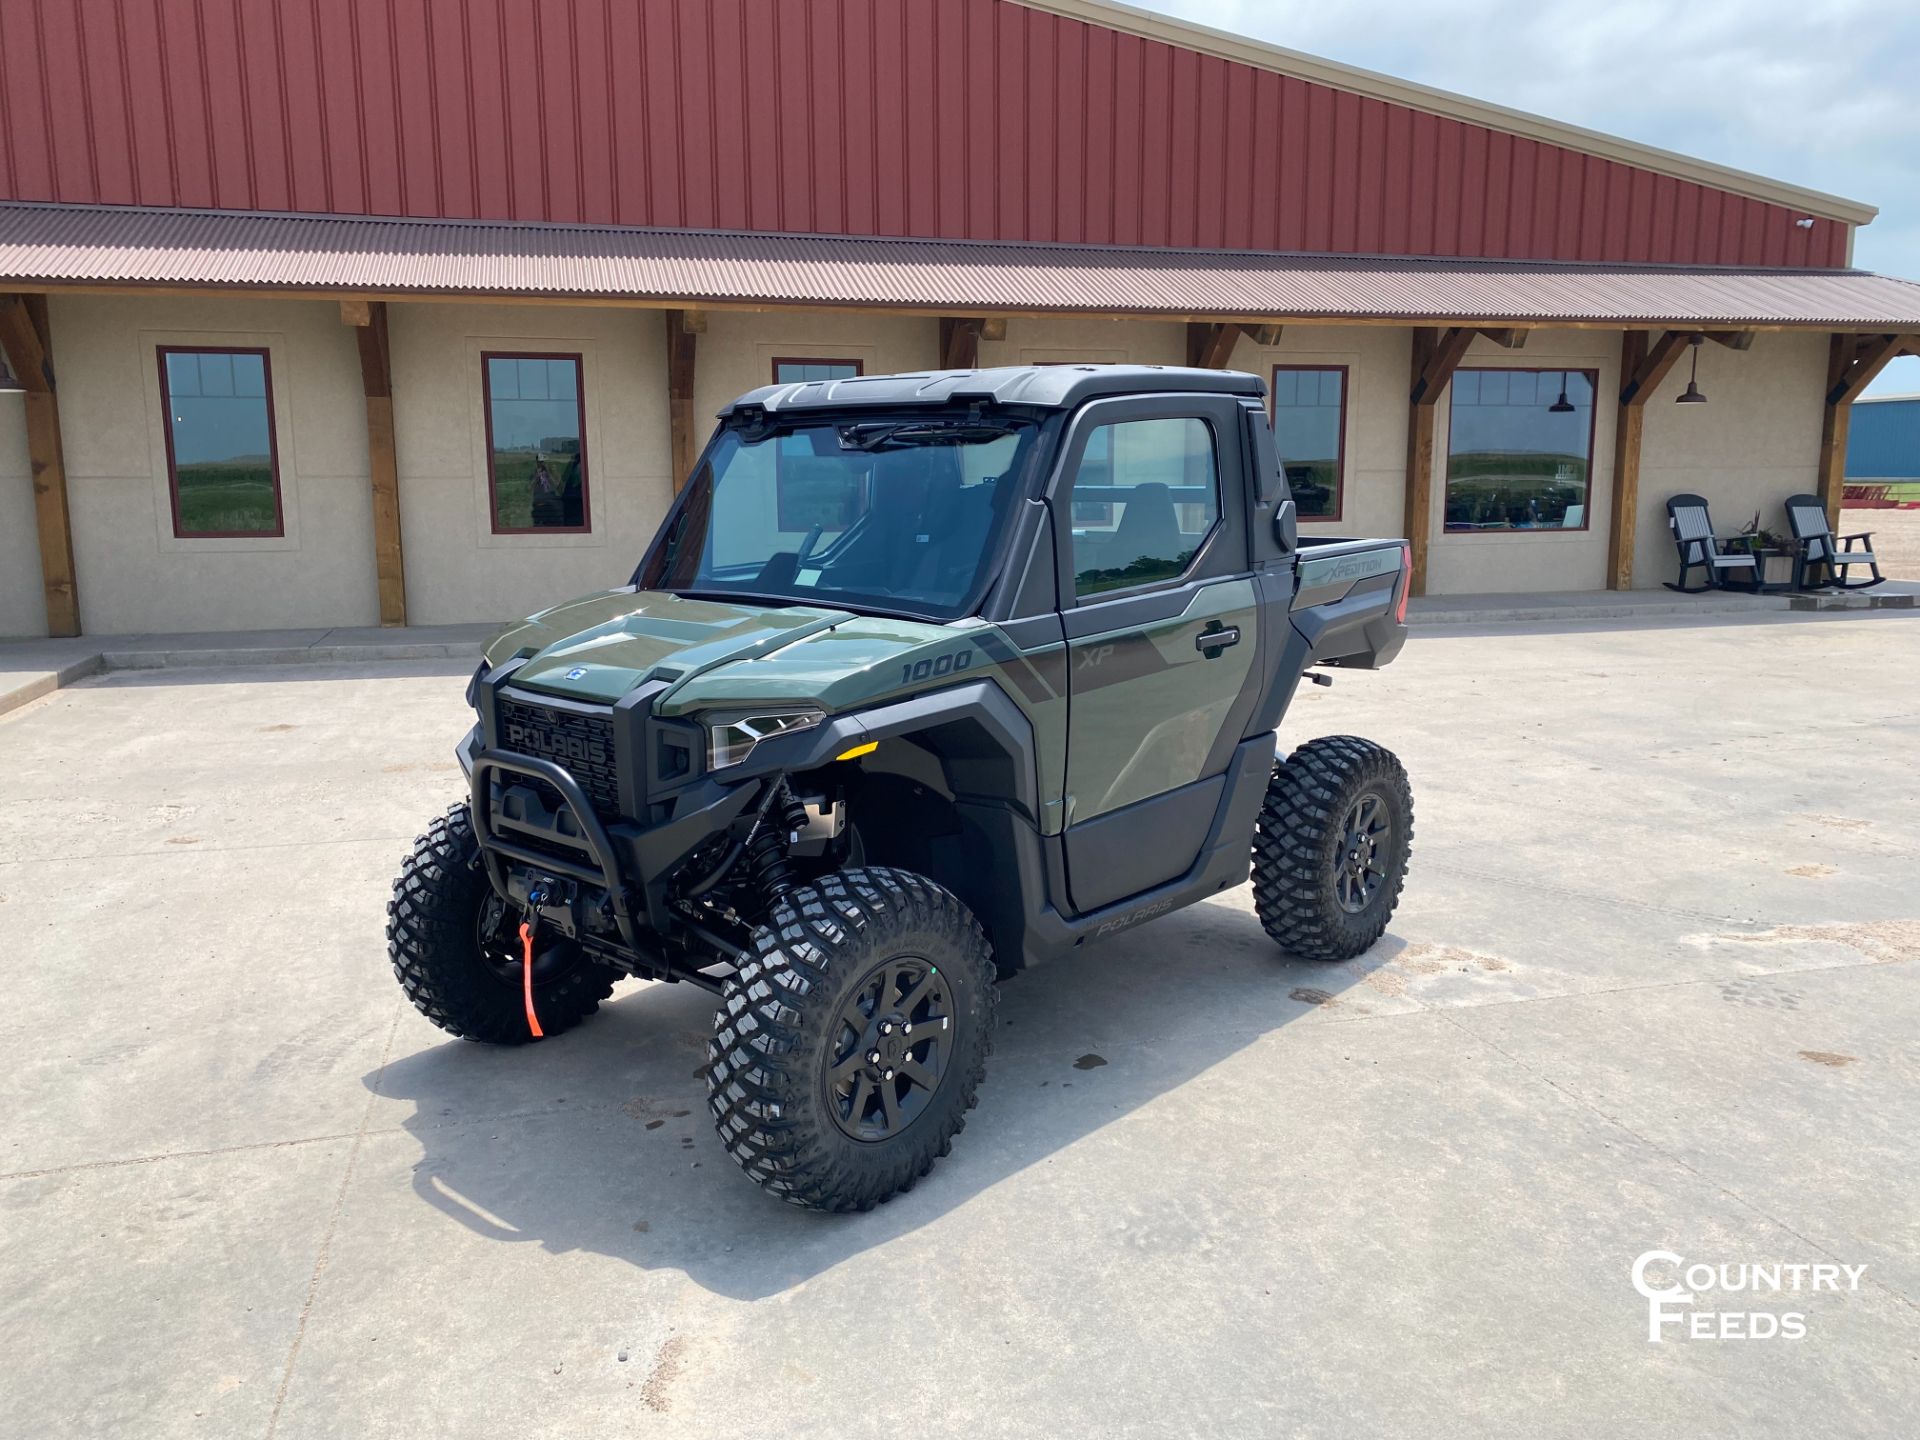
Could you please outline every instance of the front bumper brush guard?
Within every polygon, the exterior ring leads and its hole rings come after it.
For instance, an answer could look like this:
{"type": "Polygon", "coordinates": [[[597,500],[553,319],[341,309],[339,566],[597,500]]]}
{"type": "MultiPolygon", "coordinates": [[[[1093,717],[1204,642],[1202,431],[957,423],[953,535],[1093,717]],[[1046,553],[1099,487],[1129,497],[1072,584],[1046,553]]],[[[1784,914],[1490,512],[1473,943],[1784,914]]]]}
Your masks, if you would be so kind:
{"type": "Polygon", "coordinates": [[[631,951],[640,951],[637,931],[615,860],[611,838],[576,780],[564,768],[551,761],[483,748],[472,754],[471,821],[488,878],[497,895],[509,895],[504,860],[513,860],[536,870],[604,887],[621,939],[631,951]],[[593,864],[558,858],[497,835],[491,824],[491,786],[493,771],[502,771],[542,781],[556,789],[578,824],[593,864]]]}

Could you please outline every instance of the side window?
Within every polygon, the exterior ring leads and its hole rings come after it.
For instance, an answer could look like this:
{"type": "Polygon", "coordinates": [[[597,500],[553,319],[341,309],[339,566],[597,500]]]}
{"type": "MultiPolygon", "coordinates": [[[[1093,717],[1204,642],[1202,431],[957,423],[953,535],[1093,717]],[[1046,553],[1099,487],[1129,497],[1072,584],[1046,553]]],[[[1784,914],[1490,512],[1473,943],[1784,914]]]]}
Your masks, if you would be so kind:
{"type": "Polygon", "coordinates": [[[176,537],[277,537],[284,533],[272,405],[269,357],[265,349],[228,350],[161,346],[159,353],[174,531],[176,537]]]}
{"type": "Polygon", "coordinates": [[[1169,580],[1182,574],[1220,515],[1218,464],[1211,427],[1196,417],[1117,422],[1095,428],[1088,439],[1070,497],[1076,596],[1086,596],[1169,580]]]}
{"type": "Polygon", "coordinates": [[[484,353],[482,361],[493,533],[585,532],[589,527],[584,408],[580,355],[484,353]]]}

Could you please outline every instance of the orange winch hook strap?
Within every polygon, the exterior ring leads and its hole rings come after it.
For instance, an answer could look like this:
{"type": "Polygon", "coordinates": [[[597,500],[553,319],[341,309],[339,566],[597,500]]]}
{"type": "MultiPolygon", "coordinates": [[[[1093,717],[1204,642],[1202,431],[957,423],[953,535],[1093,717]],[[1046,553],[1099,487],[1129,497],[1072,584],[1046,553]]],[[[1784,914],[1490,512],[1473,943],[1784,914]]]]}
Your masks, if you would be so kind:
{"type": "Polygon", "coordinates": [[[523,993],[525,1013],[530,1034],[536,1038],[543,1038],[543,1032],[537,1018],[533,997],[534,927],[526,922],[522,922],[519,928],[519,934],[523,944],[523,993]]]}

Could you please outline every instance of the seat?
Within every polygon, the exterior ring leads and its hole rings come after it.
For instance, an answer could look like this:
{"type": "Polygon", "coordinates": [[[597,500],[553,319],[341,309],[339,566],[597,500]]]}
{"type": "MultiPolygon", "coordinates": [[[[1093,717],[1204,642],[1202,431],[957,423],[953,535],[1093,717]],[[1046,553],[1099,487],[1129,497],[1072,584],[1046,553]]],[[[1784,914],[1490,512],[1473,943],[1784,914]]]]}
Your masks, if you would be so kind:
{"type": "Polygon", "coordinates": [[[1752,554],[1723,554],[1719,548],[1722,538],[1714,535],[1706,500],[1697,494],[1683,493],[1671,496],[1666,503],[1671,531],[1676,544],[1680,565],[1678,582],[1666,582],[1666,587],[1684,593],[1702,593],[1707,590],[1731,588],[1731,577],[1743,576],[1746,588],[1758,589],[1761,577],[1760,558],[1752,554]],[[1688,574],[1693,568],[1705,571],[1705,584],[1694,586],[1687,585],[1688,574]]]}
{"type": "Polygon", "coordinates": [[[1144,482],[1127,491],[1123,512],[1105,551],[1110,567],[1125,568],[1142,559],[1168,562],[1177,572],[1180,558],[1188,547],[1179,525],[1169,486],[1161,482],[1144,482]]]}
{"type": "Polygon", "coordinates": [[[1832,532],[1824,504],[1814,494],[1797,494],[1787,498],[1785,505],[1795,544],[1794,584],[1796,589],[1830,587],[1849,590],[1869,588],[1884,581],[1872,548],[1872,532],[1859,532],[1838,537],[1832,532]],[[1845,577],[1845,572],[1852,566],[1866,566],[1871,572],[1871,579],[1853,580],[1845,577]],[[1810,584],[1808,577],[1818,569],[1826,578],[1817,585],[1810,584]],[[1836,540],[1842,542],[1842,548],[1836,548],[1836,540]]]}

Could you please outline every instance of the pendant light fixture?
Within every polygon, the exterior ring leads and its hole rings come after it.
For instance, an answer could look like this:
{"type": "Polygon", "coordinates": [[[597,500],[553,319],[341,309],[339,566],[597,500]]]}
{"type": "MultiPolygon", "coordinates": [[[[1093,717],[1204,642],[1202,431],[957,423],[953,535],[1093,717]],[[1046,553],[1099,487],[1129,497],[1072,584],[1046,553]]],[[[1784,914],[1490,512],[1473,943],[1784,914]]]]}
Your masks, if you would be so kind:
{"type": "Polygon", "coordinates": [[[1685,405],[1707,403],[1707,398],[1700,390],[1697,384],[1697,367],[1699,348],[1703,342],[1703,337],[1696,332],[1689,339],[1691,354],[1690,378],[1687,387],[1681,396],[1677,397],[1675,403],[1685,405]]]}
{"type": "Polygon", "coordinates": [[[1550,413],[1560,414],[1573,413],[1576,407],[1570,402],[1567,392],[1567,372],[1562,372],[1560,391],[1557,400],[1548,407],[1550,413]]]}

